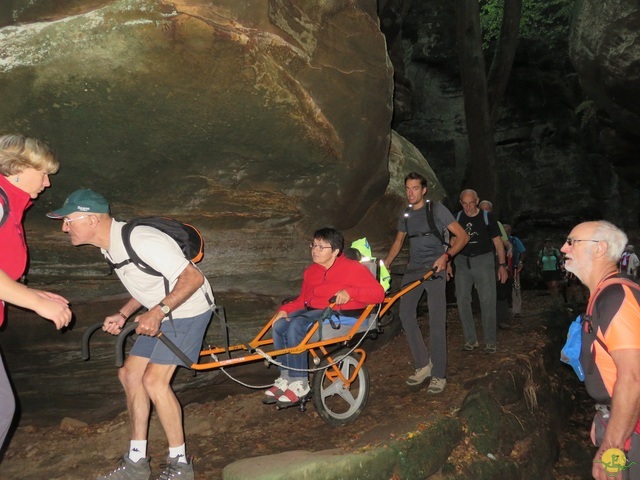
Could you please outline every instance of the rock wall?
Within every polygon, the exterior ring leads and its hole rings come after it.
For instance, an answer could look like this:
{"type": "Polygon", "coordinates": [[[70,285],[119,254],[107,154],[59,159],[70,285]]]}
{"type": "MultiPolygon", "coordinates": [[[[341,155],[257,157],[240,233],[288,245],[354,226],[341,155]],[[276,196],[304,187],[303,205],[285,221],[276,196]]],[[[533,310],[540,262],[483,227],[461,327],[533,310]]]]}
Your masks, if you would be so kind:
{"type": "Polygon", "coordinates": [[[251,288],[251,276],[267,275],[266,285],[298,278],[309,257],[305,245],[313,230],[329,224],[344,230],[354,226],[376,200],[383,196],[389,177],[387,165],[391,134],[392,71],[372,0],[326,2],[281,0],[159,1],[152,0],[14,2],[9,17],[3,9],[0,37],[1,131],[18,131],[48,140],[56,150],[63,166],[28,217],[33,273],[100,274],[104,272],[98,254],[71,250],[55,224],[42,216],[78,187],[92,188],[107,195],[117,218],[151,214],[167,214],[187,220],[202,228],[208,246],[202,269],[218,279],[217,288],[251,288]]]}
{"type": "MultiPolygon", "coordinates": [[[[623,117],[630,120],[636,104],[633,100],[638,94],[637,70],[637,3],[630,0],[599,2],[586,0],[577,2],[570,50],[568,38],[562,45],[545,48],[525,40],[520,41],[501,116],[496,125],[496,139],[499,173],[499,196],[492,199],[502,221],[511,224],[530,252],[537,252],[548,235],[560,246],[570,229],[581,220],[606,218],[627,230],[632,240],[640,238],[637,208],[640,204],[638,185],[640,174],[635,157],[640,141],[631,128],[622,126],[623,117]],[[569,53],[575,70],[567,61],[569,53]]],[[[469,160],[469,153],[455,39],[455,5],[450,1],[414,2],[405,12],[406,0],[388,0],[381,12],[381,26],[401,24],[401,35],[391,28],[390,51],[402,50],[391,57],[396,67],[396,91],[403,94],[396,101],[394,128],[424,155],[442,183],[451,210],[459,211],[458,194],[465,187],[464,176],[469,160]]],[[[524,272],[535,273],[533,253],[524,272]]],[[[637,128],[638,121],[627,122],[637,128]]]]}

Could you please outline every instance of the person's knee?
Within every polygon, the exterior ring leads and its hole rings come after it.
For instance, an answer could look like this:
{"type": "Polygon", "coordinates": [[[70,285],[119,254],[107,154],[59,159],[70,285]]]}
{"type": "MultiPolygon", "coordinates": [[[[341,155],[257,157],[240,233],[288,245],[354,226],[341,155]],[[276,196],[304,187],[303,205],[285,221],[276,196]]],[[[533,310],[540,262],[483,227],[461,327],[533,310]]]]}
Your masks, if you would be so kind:
{"type": "Polygon", "coordinates": [[[165,391],[169,384],[164,380],[164,376],[157,375],[154,371],[148,369],[144,374],[142,378],[142,384],[145,390],[152,399],[156,396],[159,391],[165,391]]]}
{"type": "Polygon", "coordinates": [[[133,389],[141,384],[143,372],[138,371],[138,369],[132,368],[126,361],[125,364],[118,372],[118,377],[125,390],[129,390],[133,389]]]}

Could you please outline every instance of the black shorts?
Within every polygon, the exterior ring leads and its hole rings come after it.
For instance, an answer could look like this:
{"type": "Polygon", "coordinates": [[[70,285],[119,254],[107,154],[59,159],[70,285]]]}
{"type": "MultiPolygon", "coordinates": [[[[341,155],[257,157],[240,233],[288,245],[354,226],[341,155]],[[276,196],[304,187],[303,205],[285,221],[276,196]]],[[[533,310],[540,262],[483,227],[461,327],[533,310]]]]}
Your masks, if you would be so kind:
{"type": "Polygon", "coordinates": [[[551,271],[543,271],[542,274],[543,280],[546,282],[556,281],[560,281],[562,277],[561,272],[558,270],[555,270],[551,271]]]}

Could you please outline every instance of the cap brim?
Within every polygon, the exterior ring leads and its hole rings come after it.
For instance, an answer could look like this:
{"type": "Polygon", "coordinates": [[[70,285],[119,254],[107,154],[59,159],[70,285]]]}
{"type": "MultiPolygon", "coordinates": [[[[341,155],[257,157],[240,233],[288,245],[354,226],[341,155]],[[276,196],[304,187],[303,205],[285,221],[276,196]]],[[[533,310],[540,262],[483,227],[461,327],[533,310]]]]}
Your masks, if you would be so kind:
{"type": "Polygon", "coordinates": [[[61,208],[61,209],[56,210],[48,213],[45,215],[49,218],[56,219],[61,219],[63,218],[71,212],[61,208]]]}

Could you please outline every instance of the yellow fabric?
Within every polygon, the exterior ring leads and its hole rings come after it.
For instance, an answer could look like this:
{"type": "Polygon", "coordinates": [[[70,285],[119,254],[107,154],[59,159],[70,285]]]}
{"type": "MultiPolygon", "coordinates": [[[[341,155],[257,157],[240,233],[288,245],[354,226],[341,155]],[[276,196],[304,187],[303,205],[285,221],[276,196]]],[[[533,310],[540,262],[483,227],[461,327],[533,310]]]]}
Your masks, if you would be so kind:
{"type": "MultiPolygon", "coordinates": [[[[351,247],[359,251],[363,258],[370,259],[376,261],[373,257],[370,245],[366,237],[361,238],[351,243],[351,247]]],[[[386,292],[389,289],[391,281],[390,273],[386,267],[382,262],[379,262],[379,276],[378,280],[383,287],[386,292]]]]}

